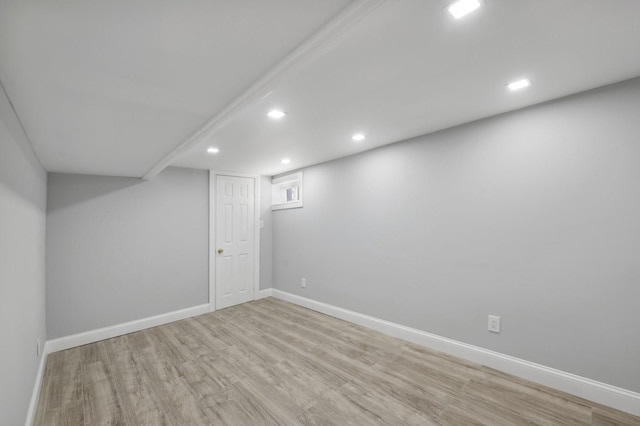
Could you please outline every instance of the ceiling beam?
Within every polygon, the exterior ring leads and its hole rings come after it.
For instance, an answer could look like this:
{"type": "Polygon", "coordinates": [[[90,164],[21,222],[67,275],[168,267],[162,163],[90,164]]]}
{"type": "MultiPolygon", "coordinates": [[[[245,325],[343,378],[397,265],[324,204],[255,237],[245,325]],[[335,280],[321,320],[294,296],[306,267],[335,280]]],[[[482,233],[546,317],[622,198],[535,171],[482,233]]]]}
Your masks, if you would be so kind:
{"type": "Polygon", "coordinates": [[[354,25],[382,4],[386,0],[355,0],[291,52],[275,66],[212,117],[206,124],[185,140],[180,143],[141,177],[146,180],[152,179],[177,159],[181,154],[202,141],[209,138],[225,124],[254,103],[270,93],[283,80],[299,70],[311,60],[334,46],[341,36],[345,33],[354,25]]]}

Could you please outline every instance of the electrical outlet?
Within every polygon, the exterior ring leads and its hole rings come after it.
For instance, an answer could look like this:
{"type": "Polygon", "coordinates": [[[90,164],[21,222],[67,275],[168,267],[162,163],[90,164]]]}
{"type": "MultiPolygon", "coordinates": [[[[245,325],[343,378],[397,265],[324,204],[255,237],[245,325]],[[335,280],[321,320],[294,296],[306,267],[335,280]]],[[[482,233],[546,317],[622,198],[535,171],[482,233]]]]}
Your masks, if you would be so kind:
{"type": "Polygon", "coordinates": [[[301,287],[304,288],[306,287],[306,278],[302,278],[301,281],[301,287]]]}
{"type": "Polygon", "coordinates": [[[500,333],[501,319],[499,316],[489,315],[488,318],[488,330],[491,332],[500,333]]]}
{"type": "Polygon", "coordinates": [[[38,358],[40,355],[41,350],[40,345],[40,338],[37,338],[36,345],[36,354],[38,358]]]}

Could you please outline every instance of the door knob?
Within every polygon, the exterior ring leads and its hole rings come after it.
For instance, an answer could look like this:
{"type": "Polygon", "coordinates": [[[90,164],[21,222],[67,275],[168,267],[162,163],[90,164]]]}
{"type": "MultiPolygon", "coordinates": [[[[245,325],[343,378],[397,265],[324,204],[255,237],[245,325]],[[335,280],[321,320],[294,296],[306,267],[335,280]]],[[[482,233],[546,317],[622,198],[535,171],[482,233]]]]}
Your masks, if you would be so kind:
{"type": "Polygon", "coordinates": [[[225,251],[221,248],[217,250],[218,254],[221,254],[225,251]]]}

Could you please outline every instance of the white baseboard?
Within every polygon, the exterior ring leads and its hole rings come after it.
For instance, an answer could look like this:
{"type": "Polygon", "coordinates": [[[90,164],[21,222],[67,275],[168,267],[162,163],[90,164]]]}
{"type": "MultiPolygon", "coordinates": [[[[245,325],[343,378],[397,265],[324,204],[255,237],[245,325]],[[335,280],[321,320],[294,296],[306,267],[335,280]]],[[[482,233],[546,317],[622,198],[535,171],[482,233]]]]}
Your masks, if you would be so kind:
{"type": "Polygon", "coordinates": [[[590,379],[493,351],[380,319],[275,289],[271,289],[272,296],[331,316],[373,329],[388,335],[406,340],[416,344],[440,351],[526,379],[570,394],[635,415],[640,417],[640,393],[627,390],[590,379]]]}
{"type": "Polygon", "coordinates": [[[25,426],[31,426],[35,419],[36,410],[39,399],[40,391],[42,383],[44,373],[44,369],[46,364],[46,360],[48,352],[47,342],[46,341],[42,350],[39,365],[31,398],[29,406],[25,423],[25,426]]]}
{"type": "Polygon", "coordinates": [[[258,300],[264,298],[272,296],[272,288],[267,288],[269,289],[264,289],[259,291],[256,296],[254,300],[258,300]]]}
{"type": "Polygon", "coordinates": [[[46,341],[43,350],[32,395],[25,424],[27,426],[31,426],[34,420],[37,405],[40,393],[47,355],[51,353],[99,341],[119,336],[172,322],[207,313],[209,312],[209,303],[197,306],[124,323],[106,327],[99,329],[63,337],[46,341]]]}
{"type": "Polygon", "coordinates": [[[157,326],[187,318],[207,313],[209,312],[209,303],[201,305],[171,312],[116,325],[50,340],[47,341],[46,345],[49,354],[55,352],[99,341],[157,326]]]}

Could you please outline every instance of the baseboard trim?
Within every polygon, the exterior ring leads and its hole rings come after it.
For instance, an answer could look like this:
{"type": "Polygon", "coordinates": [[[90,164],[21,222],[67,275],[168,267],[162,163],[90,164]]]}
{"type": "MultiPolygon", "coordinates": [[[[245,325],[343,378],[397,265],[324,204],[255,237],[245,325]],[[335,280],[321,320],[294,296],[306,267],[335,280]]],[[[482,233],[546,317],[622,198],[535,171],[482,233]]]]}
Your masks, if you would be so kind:
{"type": "Polygon", "coordinates": [[[47,341],[46,346],[48,349],[48,353],[51,353],[119,336],[191,317],[207,313],[209,312],[209,303],[171,312],[128,322],[59,338],[47,341]]]}
{"type": "Polygon", "coordinates": [[[46,364],[46,360],[48,352],[48,346],[46,341],[43,346],[38,369],[30,402],[25,423],[25,426],[31,426],[35,419],[36,410],[39,399],[40,392],[44,373],[44,369],[46,364]]]}
{"type": "Polygon", "coordinates": [[[450,354],[483,365],[607,406],[635,415],[640,417],[640,393],[631,391],[535,363],[433,334],[335,306],[296,295],[276,289],[271,289],[272,296],[313,310],[375,330],[391,336],[403,339],[419,345],[450,354]]]}
{"type": "Polygon", "coordinates": [[[264,289],[259,291],[256,296],[254,300],[257,300],[272,296],[272,288],[267,288],[269,289],[264,289]]]}

